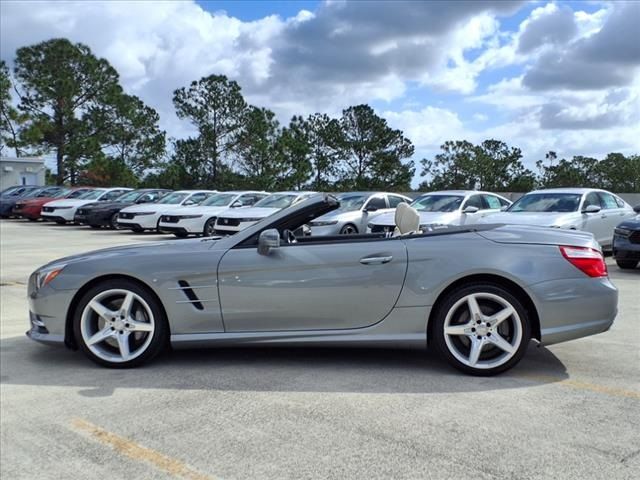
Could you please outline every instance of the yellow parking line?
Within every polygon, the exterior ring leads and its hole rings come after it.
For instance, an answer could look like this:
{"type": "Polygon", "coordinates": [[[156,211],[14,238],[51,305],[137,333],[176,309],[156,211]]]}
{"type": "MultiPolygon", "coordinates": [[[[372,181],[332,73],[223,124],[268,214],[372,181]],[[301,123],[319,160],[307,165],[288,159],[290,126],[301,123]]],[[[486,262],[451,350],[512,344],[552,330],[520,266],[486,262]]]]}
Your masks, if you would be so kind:
{"type": "Polygon", "coordinates": [[[73,428],[78,431],[88,434],[95,440],[111,447],[117,452],[137,461],[145,462],[160,470],[178,478],[189,480],[215,480],[215,477],[208,476],[200,473],[194,470],[181,461],[167,456],[156,451],[143,446],[133,441],[110,432],[83,419],[78,418],[74,418],[71,422],[73,428]]]}
{"type": "Polygon", "coordinates": [[[640,392],[636,391],[622,389],[584,382],[575,380],[563,379],[557,377],[541,375],[529,375],[525,374],[518,377],[542,383],[552,383],[580,390],[584,390],[620,397],[631,398],[640,400],[640,392]]]}

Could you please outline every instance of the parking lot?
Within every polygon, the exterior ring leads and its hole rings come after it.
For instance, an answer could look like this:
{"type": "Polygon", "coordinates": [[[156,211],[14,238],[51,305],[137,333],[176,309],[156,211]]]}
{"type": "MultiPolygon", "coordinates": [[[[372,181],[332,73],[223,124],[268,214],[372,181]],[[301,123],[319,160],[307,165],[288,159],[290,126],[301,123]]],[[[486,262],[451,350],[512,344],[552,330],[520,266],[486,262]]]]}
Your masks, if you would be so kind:
{"type": "Polygon", "coordinates": [[[453,370],[429,353],[364,349],[242,349],[179,351],[168,353],[148,366],[134,370],[109,370],[95,366],[79,353],[37,344],[23,336],[27,328],[26,279],[39,265],[60,257],[93,249],[136,242],[167,241],[174,237],[9,220],[0,222],[1,271],[0,372],[1,477],[6,479],[123,478],[246,479],[359,478],[534,479],[538,478],[615,479],[639,478],[640,464],[640,271],[622,271],[608,258],[610,277],[620,290],[619,317],[608,333],[546,348],[533,345],[524,360],[506,375],[490,378],[467,377],[453,370]]]}

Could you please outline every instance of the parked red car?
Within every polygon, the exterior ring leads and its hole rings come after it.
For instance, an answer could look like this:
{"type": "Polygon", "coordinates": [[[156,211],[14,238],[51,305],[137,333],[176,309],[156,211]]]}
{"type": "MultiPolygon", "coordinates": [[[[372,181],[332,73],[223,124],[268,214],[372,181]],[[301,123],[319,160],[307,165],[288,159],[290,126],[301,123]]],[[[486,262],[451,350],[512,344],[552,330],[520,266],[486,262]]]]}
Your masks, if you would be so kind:
{"type": "Polygon", "coordinates": [[[43,205],[51,201],[64,198],[77,198],[82,195],[93,189],[88,187],[74,187],[72,188],[66,188],[62,190],[56,195],[52,197],[45,197],[31,198],[16,202],[12,212],[13,215],[25,218],[31,221],[35,221],[39,219],[41,215],[41,210],[43,205]]]}

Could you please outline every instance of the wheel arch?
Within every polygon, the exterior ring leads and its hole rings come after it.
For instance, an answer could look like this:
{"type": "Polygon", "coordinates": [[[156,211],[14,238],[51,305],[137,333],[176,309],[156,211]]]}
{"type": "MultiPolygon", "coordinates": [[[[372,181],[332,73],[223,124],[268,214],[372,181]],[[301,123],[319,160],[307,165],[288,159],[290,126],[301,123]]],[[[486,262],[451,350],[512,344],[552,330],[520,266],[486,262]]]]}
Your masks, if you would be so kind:
{"type": "Polygon", "coordinates": [[[433,321],[440,305],[447,297],[451,292],[471,282],[484,282],[494,284],[505,288],[521,302],[528,313],[532,329],[531,336],[539,341],[541,340],[541,331],[539,315],[534,303],[529,294],[519,285],[515,282],[505,277],[494,274],[473,274],[456,280],[447,286],[438,296],[429,314],[427,326],[427,341],[430,342],[433,337],[432,330],[434,322],[433,321]]]}
{"type": "Polygon", "coordinates": [[[64,342],[67,347],[73,350],[77,350],[78,348],[73,330],[73,319],[75,315],[77,307],[81,299],[90,289],[103,282],[111,280],[123,279],[133,282],[137,284],[149,292],[157,302],[167,322],[167,326],[170,333],[170,326],[168,320],[167,312],[160,298],[152,288],[146,283],[138,278],[124,274],[108,274],[93,278],[78,289],[71,301],[67,313],[65,321],[65,331],[64,342]]]}

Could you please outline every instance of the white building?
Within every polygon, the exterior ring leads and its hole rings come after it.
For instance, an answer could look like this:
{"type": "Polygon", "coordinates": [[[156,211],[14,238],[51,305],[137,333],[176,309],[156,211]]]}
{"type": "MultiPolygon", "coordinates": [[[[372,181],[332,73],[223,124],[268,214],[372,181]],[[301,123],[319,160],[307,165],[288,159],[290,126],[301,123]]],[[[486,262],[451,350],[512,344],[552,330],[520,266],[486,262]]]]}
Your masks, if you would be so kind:
{"type": "Polygon", "coordinates": [[[43,158],[29,157],[0,157],[0,191],[15,185],[45,185],[45,162],[43,158]]]}

